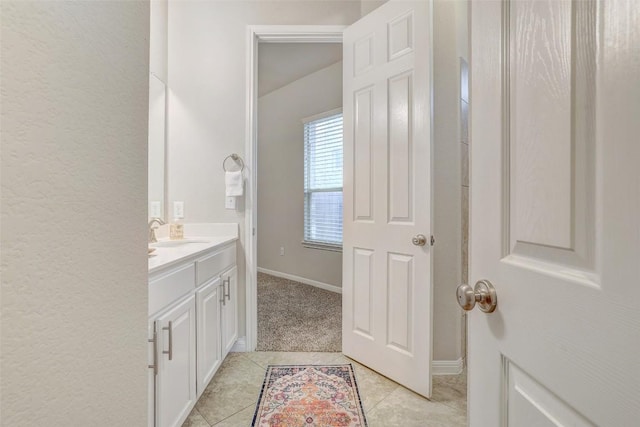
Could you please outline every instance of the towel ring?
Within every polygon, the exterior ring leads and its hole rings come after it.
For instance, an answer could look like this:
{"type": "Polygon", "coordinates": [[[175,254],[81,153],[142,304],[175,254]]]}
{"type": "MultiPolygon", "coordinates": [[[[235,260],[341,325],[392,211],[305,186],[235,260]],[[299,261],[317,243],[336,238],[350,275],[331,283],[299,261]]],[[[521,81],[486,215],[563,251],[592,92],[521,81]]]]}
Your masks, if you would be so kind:
{"type": "Polygon", "coordinates": [[[222,164],[224,172],[228,172],[227,168],[226,168],[225,164],[228,159],[231,159],[237,163],[239,163],[241,167],[240,171],[244,171],[244,163],[241,157],[234,153],[225,158],[222,164]]]}

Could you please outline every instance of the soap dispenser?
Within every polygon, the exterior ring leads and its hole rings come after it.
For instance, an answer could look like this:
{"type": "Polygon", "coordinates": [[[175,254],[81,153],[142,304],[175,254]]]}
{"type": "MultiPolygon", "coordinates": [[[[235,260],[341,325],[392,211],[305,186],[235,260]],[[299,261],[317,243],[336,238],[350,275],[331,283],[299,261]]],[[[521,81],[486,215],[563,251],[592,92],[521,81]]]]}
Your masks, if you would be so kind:
{"type": "Polygon", "coordinates": [[[170,240],[180,240],[184,238],[184,225],[180,222],[180,218],[176,217],[174,217],[174,218],[170,225],[169,236],[170,234],[170,240]]]}

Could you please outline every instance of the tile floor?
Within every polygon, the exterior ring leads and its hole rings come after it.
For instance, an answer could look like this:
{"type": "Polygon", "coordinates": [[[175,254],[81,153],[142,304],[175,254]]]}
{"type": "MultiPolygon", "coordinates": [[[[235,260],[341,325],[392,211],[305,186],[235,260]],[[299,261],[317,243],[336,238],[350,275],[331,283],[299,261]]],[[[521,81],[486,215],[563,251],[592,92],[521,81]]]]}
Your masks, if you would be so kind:
{"type": "Polygon", "coordinates": [[[425,399],[367,368],[338,353],[251,352],[253,353],[230,353],[201,397],[183,427],[250,427],[259,394],[265,376],[267,364],[332,364],[353,363],[362,401],[369,427],[449,427],[466,426],[466,375],[433,377],[433,395],[431,400],[425,399]]]}

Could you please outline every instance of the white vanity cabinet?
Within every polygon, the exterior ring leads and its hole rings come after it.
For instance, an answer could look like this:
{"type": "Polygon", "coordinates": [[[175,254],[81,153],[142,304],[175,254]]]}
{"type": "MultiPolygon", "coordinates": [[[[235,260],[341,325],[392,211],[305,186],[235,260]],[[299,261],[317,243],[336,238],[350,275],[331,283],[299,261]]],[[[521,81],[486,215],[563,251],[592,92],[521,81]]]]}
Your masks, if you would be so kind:
{"type": "Polygon", "coordinates": [[[237,287],[236,248],[235,241],[206,249],[173,262],[165,268],[157,268],[150,274],[149,287],[149,338],[150,344],[149,415],[149,426],[162,427],[180,427],[237,339],[237,287]]]}

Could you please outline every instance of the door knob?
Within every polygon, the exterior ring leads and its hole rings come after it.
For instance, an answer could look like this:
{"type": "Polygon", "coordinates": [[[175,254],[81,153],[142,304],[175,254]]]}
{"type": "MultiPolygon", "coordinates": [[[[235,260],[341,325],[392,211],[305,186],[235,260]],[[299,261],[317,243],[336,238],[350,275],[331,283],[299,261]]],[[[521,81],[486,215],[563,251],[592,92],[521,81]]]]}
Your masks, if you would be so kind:
{"type": "Polygon", "coordinates": [[[412,238],[412,243],[417,246],[423,246],[426,244],[427,240],[425,236],[421,234],[418,234],[412,238]]]}
{"type": "Polygon", "coordinates": [[[465,310],[469,311],[473,309],[477,303],[481,311],[486,313],[490,313],[494,311],[497,305],[497,294],[495,289],[491,283],[487,280],[481,280],[476,283],[474,288],[467,284],[460,285],[457,289],[457,297],[459,305],[465,310]]]}

